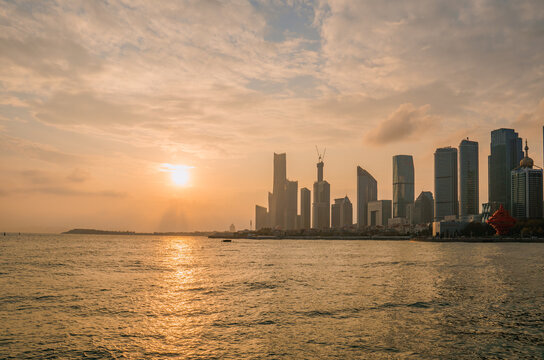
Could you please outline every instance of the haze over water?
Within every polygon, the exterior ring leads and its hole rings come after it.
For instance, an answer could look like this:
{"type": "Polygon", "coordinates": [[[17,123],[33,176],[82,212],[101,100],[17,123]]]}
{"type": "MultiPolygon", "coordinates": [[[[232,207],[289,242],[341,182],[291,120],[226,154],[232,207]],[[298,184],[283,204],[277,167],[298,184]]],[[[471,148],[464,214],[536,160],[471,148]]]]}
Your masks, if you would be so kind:
{"type": "Polygon", "coordinates": [[[0,248],[0,358],[233,358],[494,358],[542,358],[544,354],[544,288],[542,284],[544,249],[543,244],[511,243],[472,244],[456,243],[423,243],[400,241],[360,241],[236,240],[229,244],[215,239],[186,237],[44,235],[3,236],[0,248]]]}

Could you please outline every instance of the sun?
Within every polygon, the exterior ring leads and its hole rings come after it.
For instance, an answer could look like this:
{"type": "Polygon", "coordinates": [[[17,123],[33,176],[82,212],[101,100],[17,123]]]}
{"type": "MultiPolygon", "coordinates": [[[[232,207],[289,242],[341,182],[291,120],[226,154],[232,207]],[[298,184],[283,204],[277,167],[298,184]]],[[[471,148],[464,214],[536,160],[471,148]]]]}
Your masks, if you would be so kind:
{"type": "Polygon", "coordinates": [[[190,179],[190,172],[191,166],[184,165],[180,165],[168,164],[166,163],[161,165],[160,171],[169,172],[173,184],[177,186],[184,187],[189,185],[190,179]]]}
{"type": "Polygon", "coordinates": [[[180,186],[184,186],[188,184],[189,180],[189,174],[188,169],[184,168],[180,168],[182,169],[177,169],[172,171],[171,174],[171,178],[174,184],[180,186]]]}

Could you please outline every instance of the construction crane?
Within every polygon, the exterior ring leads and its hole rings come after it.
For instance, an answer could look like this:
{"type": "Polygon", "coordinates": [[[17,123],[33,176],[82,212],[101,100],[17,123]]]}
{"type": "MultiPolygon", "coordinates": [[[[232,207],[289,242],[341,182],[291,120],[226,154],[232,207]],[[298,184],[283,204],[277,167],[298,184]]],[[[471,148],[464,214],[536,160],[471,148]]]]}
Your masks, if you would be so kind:
{"type": "Polygon", "coordinates": [[[318,157],[319,162],[322,162],[324,159],[326,151],[326,148],[324,148],[323,153],[320,153],[318,148],[316,144],[316,149],[318,157]]]}

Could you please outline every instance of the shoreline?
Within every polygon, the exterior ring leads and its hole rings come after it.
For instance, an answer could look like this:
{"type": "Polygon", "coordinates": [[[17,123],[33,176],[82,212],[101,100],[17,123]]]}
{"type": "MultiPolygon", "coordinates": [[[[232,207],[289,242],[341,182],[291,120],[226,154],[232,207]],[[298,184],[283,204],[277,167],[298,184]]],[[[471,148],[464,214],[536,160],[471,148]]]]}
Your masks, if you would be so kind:
{"type": "Polygon", "coordinates": [[[401,241],[424,242],[454,243],[540,243],[544,243],[544,238],[527,238],[507,237],[477,238],[464,238],[460,237],[452,238],[437,238],[429,237],[421,238],[410,236],[250,236],[237,236],[234,234],[213,234],[208,236],[208,238],[217,239],[234,239],[257,240],[351,240],[390,241],[401,241]]]}

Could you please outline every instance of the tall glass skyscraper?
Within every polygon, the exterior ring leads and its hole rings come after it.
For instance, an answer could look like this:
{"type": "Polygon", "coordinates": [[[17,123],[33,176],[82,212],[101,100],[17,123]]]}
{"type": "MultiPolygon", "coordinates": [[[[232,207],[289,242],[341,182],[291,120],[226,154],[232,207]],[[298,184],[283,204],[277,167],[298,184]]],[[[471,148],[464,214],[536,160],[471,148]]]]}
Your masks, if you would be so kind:
{"type": "Polygon", "coordinates": [[[491,153],[488,157],[489,203],[495,202],[503,204],[505,209],[512,212],[511,199],[511,171],[518,166],[523,157],[522,140],[513,129],[500,128],[491,132],[491,153]]]}
{"type": "Polygon", "coordinates": [[[358,166],[357,169],[357,225],[359,229],[361,229],[368,225],[368,202],[377,200],[377,182],[373,176],[365,170],[358,166]]]}
{"type": "Polygon", "coordinates": [[[434,155],[435,192],[435,219],[440,220],[449,215],[458,215],[458,188],[457,149],[455,148],[448,147],[444,148],[438,148],[434,155]]]}
{"type": "Polygon", "coordinates": [[[479,214],[479,177],[478,142],[468,140],[468,138],[460,142],[459,149],[459,167],[460,207],[460,216],[479,214]]]}
{"type": "Polygon", "coordinates": [[[412,155],[397,155],[393,157],[393,217],[396,218],[400,217],[402,218],[406,218],[406,206],[414,203],[414,167],[412,155]]]}

